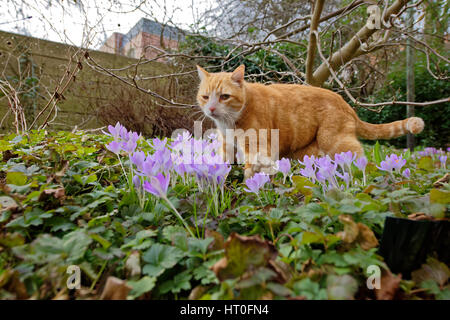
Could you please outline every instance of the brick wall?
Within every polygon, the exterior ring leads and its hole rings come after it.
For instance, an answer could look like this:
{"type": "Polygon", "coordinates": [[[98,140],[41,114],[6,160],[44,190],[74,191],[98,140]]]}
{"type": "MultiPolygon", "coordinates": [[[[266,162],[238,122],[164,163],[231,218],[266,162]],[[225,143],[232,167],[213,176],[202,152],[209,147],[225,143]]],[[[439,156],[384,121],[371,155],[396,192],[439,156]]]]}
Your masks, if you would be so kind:
{"type": "MultiPolygon", "coordinates": [[[[147,59],[152,59],[156,57],[160,52],[156,49],[149,47],[150,45],[158,48],[162,48],[161,43],[160,36],[154,34],[150,34],[145,32],[139,32],[135,37],[125,44],[119,53],[128,57],[138,59],[142,56],[147,59]]],[[[170,39],[163,38],[163,44],[165,49],[178,49],[178,41],[170,39]]],[[[106,47],[107,45],[119,43],[119,41],[113,39],[113,35],[106,41],[104,46],[106,47]]],[[[104,51],[102,46],[100,50],[104,51]]],[[[115,50],[117,51],[117,47],[115,50]]]]}

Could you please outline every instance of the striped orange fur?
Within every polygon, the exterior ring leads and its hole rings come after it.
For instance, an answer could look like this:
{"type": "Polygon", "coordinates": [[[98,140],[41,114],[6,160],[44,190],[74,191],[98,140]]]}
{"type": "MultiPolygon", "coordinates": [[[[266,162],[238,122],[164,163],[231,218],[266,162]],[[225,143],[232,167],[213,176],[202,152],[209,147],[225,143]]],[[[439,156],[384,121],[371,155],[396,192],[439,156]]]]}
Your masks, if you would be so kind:
{"type": "MultiPolygon", "coordinates": [[[[424,121],[420,118],[414,117],[385,124],[370,124],[359,119],[355,111],[344,100],[341,96],[329,90],[317,87],[293,84],[276,84],[266,85],[258,83],[251,83],[244,81],[245,66],[241,65],[233,73],[209,73],[202,68],[198,66],[198,72],[201,80],[197,96],[198,103],[206,115],[213,119],[219,129],[224,133],[226,128],[251,129],[279,129],[279,156],[302,159],[304,155],[332,155],[345,151],[352,151],[362,157],[363,149],[357,137],[367,139],[389,139],[401,136],[409,132],[416,134],[420,133],[424,127],[424,121]]],[[[247,160],[250,155],[246,149],[247,160]]]]}

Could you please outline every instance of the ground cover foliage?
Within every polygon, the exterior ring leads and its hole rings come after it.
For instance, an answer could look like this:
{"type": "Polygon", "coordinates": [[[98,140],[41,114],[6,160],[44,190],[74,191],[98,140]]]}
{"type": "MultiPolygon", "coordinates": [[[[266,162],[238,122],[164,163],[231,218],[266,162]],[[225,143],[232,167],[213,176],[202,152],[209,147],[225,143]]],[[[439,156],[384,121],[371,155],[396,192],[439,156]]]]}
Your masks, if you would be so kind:
{"type": "Polygon", "coordinates": [[[276,164],[277,173],[273,176],[258,175],[244,183],[242,166],[219,163],[214,152],[217,145],[214,138],[196,142],[187,134],[175,140],[146,139],[117,125],[104,134],[35,131],[25,135],[8,134],[0,140],[1,161],[0,170],[0,299],[94,299],[111,297],[111,290],[124,299],[450,299],[449,267],[432,255],[409,277],[391,272],[378,251],[386,217],[436,220],[449,218],[448,151],[429,148],[413,152],[390,149],[380,145],[366,146],[366,161],[356,159],[350,154],[341,154],[338,158],[305,159],[301,162],[282,160],[276,164]],[[181,161],[186,144],[203,146],[203,164],[187,165],[181,161]],[[81,289],[69,290],[66,285],[71,264],[81,268],[81,289]],[[370,290],[365,283],[374,265],[381,270],[381,289],[370,290]]]}

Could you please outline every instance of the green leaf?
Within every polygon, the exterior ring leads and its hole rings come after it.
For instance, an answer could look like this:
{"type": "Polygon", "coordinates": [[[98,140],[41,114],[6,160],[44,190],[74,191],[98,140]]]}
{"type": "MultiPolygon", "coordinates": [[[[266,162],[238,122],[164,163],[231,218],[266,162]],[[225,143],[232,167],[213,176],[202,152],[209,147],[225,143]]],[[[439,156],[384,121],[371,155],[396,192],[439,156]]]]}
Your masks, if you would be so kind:
{"type": "Polygon", "coordinates": [[[305,232],[303,232],[302,237],[301,244],[322,243],[324,243],[324,236],[320,234],[307,231],[305,232]]]}
{"type": "Polygon", "coordinates": [[[183,290],[187,290],[191,289],[191,286],[190,281],[192,277],[192,276],[188,271],[184,271],[184,272],[178,274],[174,276],[174,278],[163,283],[160,288],[161,293],[164,294],[168,292],[177,293],[181,292],[183,290]]]}
{"type": "Polygon", "coordinates": [[[170,246],[157,243],[153,245],[143,254],[142,259],[147,263],[143,269],[143,273],[152,276],[157,277],[163,273],[166,269],[171,268],[177,264],[184,254],[180,249],[170,246]]]}
{"type": "Polygon", "coordinates": [[[427,171],[432,171],[435,169],[434,166],[432,158],[428,156],[427,156],[420,158],[420,159],[417,165],[417,166],[419,169],[423,169],[427,171]]]}
{"type": "Polygon", "coordinates": [[[145,276],[139,280],[135,281],[127,281],[127,283],[132,289],[129,294],[127,298],[128,299],[135,299],[146,293],[150,291],[154,288],[156,282],[156,278],[154,277],[145,276]]]}
{"type": "Polygon", "coordinates": [[[430,202],[433,203],[438,203],[443,204],[445,205],[450,204],[450,191],[443,190],[439,189],[432,189],[430,192],[430,202]]]}
{"type": "Polygon", "coordinates": [[[373,153],[374,159],[377,165],[380,165],[381,161],[383,161],[385,158],[385,154],[384,154],[380,145],[378,141],[377,141],[373,149],[373,153]]]}
{"type": "Polygon", "coordinates": [[[346,274],[341,276],[329,275],[327,278],[327,287],[328,299],[333,300],[354,300],[354,295],[358,289],[358,282],[350,275],[346,274]]]}
{"type": "Polygon", "coordinates": [[[87,235],[83,230],[77,230],[71,232],[67,234],[62,238],[64,250],[68,255],[68,260],[72,262],[76,262],[83,257],[87,249],[92,242],[92,238],[87,235]]]}
{"type": "Polygon", "coordinates": [[[317,187],[317,186],[305,177],[301,176],[294,176],[293,175],[292,180],[294,184],[294,191],[292,191],[292,194],[300,193],[306,196],[312,196],[313,192],[312,193],[312,188],[317,187]]]}
{"type": "Polygon", "coordinates": [[[293,289],[296,295],[305,297],[309,300],[323,300],[327,299],[327,293],[325,289],[321,289],[319,283],[315,282],[308,278],[306,278],[298,282],[294,283],[293,289]]]}
{"type": "Polygon", "coordinates": [[[111,242],[107,240],[101,236],[95,233],[94,233],[90,235],[91,238],[100,243],[105,250],[109,248],[111,246],[111,242]]]}
{"type": "Polygon", "coordinates": [[[27,176],[22,172],[7,172],[6,179],[6,183],[9,184],[20,186],[23,186],[27,184],[27,176]]]}

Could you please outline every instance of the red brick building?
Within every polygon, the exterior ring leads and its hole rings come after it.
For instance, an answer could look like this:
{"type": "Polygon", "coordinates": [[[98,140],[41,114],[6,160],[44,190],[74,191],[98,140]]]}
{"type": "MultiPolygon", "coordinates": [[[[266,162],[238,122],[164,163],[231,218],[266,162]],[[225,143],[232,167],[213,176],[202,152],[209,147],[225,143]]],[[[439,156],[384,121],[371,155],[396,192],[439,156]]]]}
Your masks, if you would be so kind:
{"type": "Polygon", "coordinates": [[[165,26],[157,22],[142,17],[138,22],[127,34],[118,33],[116,32],[111,35],[100,48],[100,51],[127,56],[133,58],[139,59],[143,55],[146,59],[151,59],[157,56],[159,52],[158,49],[174,49],[178,48],[178,42],[184,39],[184,36],[182,30],[169,26],[165,26]]]}

